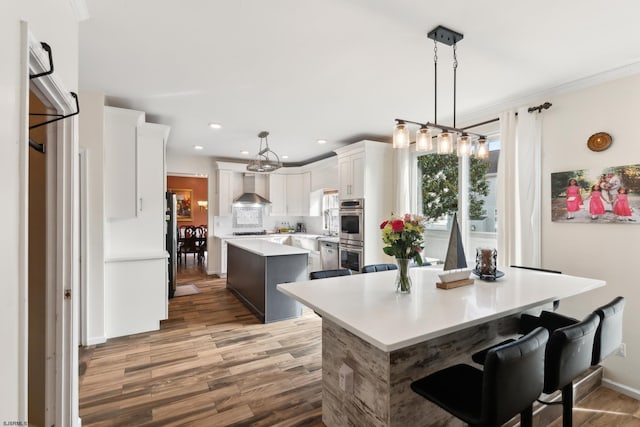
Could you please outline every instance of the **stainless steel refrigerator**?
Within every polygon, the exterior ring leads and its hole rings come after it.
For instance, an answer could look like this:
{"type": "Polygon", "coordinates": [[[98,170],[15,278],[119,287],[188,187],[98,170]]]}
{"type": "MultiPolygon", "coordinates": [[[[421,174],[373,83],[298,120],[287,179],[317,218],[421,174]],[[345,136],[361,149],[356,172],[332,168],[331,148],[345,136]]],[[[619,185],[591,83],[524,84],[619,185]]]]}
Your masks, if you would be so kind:
{"type": "Polygon", "coordinates": [[[177,234],[176,203],[176,194],[171,192],[166,192],[166,213],[165,218],[167,223],[166,226],[166,250],[168,254],[168,291],[169,298],[173,298],[176,288],[177,260],[177,234]]]}

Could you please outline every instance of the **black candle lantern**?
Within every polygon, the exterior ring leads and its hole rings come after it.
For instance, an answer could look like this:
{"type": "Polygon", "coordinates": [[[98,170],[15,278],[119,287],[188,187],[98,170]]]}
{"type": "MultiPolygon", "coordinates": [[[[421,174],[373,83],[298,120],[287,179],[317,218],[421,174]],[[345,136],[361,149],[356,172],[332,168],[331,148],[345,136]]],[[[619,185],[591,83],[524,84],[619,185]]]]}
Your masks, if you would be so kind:
{"type": "Polygon", "coordinates": [[[491,280],[495,280],[497,276],[497,269],[496,265],[497,255],[497,249],[481,248],[477,248],[476,255],[476,265],[474,273],[478,275],[482,279],[491,280]]]}

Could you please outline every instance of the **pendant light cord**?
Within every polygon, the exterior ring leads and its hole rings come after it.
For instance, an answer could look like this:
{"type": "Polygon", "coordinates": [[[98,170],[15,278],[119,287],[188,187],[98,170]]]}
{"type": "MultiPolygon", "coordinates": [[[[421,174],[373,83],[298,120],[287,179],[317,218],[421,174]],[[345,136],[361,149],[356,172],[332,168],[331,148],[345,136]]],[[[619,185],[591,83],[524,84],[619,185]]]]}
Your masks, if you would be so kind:
{"type": "Polygon", "coordinates": [[[453,76],[454,74],[453,83],[453,127],[456,128],[456,100],[457,90],[456,86],[457,78],[457,70],[458,64],[456,50],[457,52],[457,45],[455,42],[453,45],[453,76]]]}
{"type": "Polygon", "coordinates": [[[437,53],[437,42],[434,38],[434,123],[436,124],[438,123],[437,118],[437,64],[438,60],[437,53]]]}

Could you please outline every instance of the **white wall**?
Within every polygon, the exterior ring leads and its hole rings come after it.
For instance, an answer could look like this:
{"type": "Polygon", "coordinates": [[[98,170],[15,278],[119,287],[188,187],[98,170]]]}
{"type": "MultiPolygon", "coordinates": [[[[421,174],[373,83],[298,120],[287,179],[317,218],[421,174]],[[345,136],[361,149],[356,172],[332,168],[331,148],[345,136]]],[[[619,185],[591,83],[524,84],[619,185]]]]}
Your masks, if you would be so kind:
{"type": "Polygon", "coordinates": [[[612,356],[605,361],[605,378],[639,391],[640,387],[640,326],[640,283],[636,269],[640,248],[640,225],[604,224],[572,224],[551,222],[550,190],[550,173],[587,168],[596,168],[640,163],[640,129],[635,117],[640,108],[640,76],[634,76],[549,99],[554,104],[551,109],[543,113],[542,203],[542,262],[544,267],[560,270],[564,273],[599,278],[607,281],[607,287],[561,302],[560,312],[582,317],[592,310],[619,295],[625,296],[627,301],[624,318],[624,340],[627,345],[627,358],[612,356]],[[585,144],[589,136],[600,131],[609,132],[613,138],[613,143],[609,149],[599,153],[590,151],[585,144]]]}
{"type": "Polygon", "coordinates": [[[79,146],[86,148],[87,158],[88,209],[86,220],[87,228],[87,252],[86,317],[87,321],[85,334],[88,346],[106,341],[104,320],[105,316],[104,295],[104,245],[105,241],[104,224],[104,173],[103,169],[104,155],[103,137],[104,125],[104,94],[84,91],[78,95],[82,101],[82,112],[79,122],[79,146]]]}
{"type": "Polygon", "coordinates": [[[25,226],[26,217],[22,216],[21,195],[21,182],[24,172],[20,170],[21,158],[26,152],[26,140],[22,140],[21,129],[23,105],[27,89],[22,87],[23,59],[26,52],[22,50],[21,21],[26,21],[32,34],[39,40],[48,42],[53,50],[56,74],[68,90],[76,91],[78,79],[78,25],[69,0],[54,0],[0,1],[0,54],[3,64],[0,68],[0,138],[3,142],[0,157],[0,180],[3,184],[3,208],[0,212],[0,223],[5,225],[0,250],[0,270],[4,274],[0,285],[0,340],[4,349],[0,365],[0,377],[3,385],[0,389],[0,420],[11,421],[26,421],[26,354],[21,353],[21,342],[25,337],[25,330],[20,329],[26,314],[21,310],[25,305],[26,277],[21,277],[19,265],[24,262],[18,231],[25,226]]]}

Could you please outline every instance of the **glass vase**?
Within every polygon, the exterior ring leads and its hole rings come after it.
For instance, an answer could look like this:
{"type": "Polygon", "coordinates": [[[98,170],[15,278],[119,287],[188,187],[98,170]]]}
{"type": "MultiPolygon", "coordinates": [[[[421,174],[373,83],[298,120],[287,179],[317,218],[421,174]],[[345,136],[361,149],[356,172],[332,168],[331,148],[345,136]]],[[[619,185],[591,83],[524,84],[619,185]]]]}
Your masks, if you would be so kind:
{"type": "Polygon", "coordinates": [[[398,267],[396,278],[396,292],[405,294],[411,292],[411,284],[412,286],[411,278],[409,274],[409,267],[410,259],[406,258],[396,258],[396,262],[398,267]]]}

